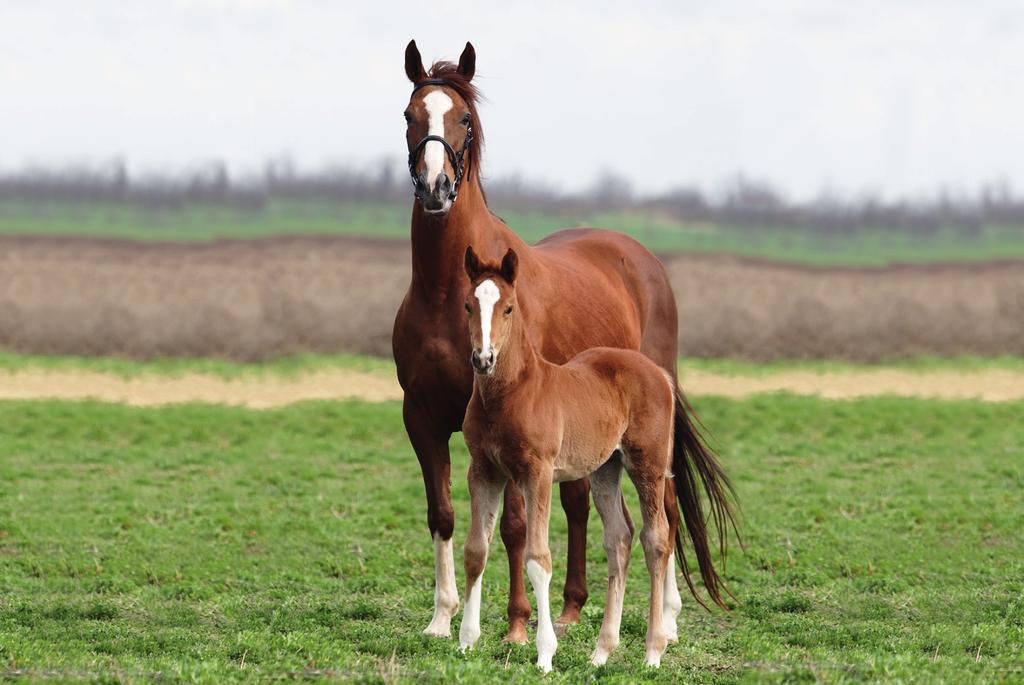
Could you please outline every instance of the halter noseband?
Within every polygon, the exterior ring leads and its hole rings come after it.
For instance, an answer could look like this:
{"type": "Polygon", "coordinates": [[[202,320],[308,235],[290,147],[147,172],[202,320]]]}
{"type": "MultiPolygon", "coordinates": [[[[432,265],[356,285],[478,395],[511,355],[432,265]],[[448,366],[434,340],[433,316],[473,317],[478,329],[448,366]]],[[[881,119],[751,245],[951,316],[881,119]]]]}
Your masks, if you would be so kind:
{"type": "MultiPolygon", "coordinates": [[[[467,134],[461,149],[457,153],[444,137],[436,135],[427,135],[410,151],[408,161],[409,170],[414,189],[420,192],[422,184],[415,170],[421,153],[428,142],[435,141],[441,143],[454,170],[455,174],[448,198],[453,204],[457,198],[465,169],[464,158],[466,150],[470,147],[473,139],[471,122],[467,127],[467,134]]],[[[442,86],[448,85],[444,79],[433,78],[420,81],[414,85],[413,94],[423,87],[435,85],[442,86]]]]}

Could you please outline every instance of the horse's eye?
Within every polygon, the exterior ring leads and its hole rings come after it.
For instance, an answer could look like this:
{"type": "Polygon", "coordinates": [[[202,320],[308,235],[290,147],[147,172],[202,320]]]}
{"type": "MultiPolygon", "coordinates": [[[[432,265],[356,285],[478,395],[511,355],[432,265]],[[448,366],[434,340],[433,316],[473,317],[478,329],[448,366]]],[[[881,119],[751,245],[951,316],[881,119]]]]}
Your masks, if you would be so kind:
{"type": "Polygon", "coordinates": [[[464,307],[467,313],[471,313],[471,309],[470,305],[468,301],[467,300],[464,304],[464,307]]]}
{"type": "Polygon", "coordinates": [[[506,317],[507,316],[511,315],[514,306],[510,305],[506,308],[505,313],[506,317]]]}
{"type": "Polygon", "coordinates": [[[406,110],[403,114],[404,118],[407,123],[412,123],[412,116],[410,112],[406,110]]]}
{"type": "Polygon", "coordinates": [[[468,126],[471,122],[471,115],[467,113],[463,117],[461,121],[461,125],[468,126]]]}

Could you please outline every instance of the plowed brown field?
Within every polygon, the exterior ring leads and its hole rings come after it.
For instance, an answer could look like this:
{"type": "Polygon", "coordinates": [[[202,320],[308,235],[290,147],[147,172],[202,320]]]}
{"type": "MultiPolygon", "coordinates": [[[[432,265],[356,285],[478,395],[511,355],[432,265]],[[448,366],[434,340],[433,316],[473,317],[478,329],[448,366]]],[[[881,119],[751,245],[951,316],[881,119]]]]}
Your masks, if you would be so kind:
{"type": "MultiPolygon", "coordinates": [[[[286,354],[352,352],[389,356],[392,321],[409,279],[410,253],[405,243],[340,237],[303,237],[190,244],[165,244],[93,239],[0,237],[0,348],[21,353],[125,356],[133,358],[202,356],[251,361],[286,354]]],[[[751,360],[829,358],[868,361],[912,355],[1024,355],[1024,262],[898,266],[883,268],[813,268],[719,255],[663,255],[680,307],[680,353],[687,356],[746,358],[751,360]]]]}

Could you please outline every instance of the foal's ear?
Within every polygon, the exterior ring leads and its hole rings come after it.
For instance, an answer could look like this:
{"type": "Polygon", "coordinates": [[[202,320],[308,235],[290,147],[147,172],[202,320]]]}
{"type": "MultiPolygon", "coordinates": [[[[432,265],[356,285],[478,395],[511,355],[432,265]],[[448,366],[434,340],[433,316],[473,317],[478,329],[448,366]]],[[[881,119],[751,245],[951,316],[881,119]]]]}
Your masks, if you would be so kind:
{"type": "Polygon", "coordinates": [[[475,63],[476,59],[475,50],[471,43],[467,42],[463,52],[460,57],[458,67],[458,73],[462,75],[467,81],[471,81],[475,73],[475,63]]]}
{"type": "Polygon", "coordinates": [[[483,271],[480,261],[472,246],[467,246],[464,264],[465,270],[471,281],[475,281],[480,276],[483,271]]]}
{"type": "Polygon", "coordinates": [[[426,77],[426,73],[422,63],[422,59],[416,44],[415,40],[411,40],[407,46],[405,53],[405,72],[410,81],[415,84],[421,81],[426,77]]]}
{"type": "Polygon", "coordinates": [[[501,275],[505,281],[511,285],[515,283],[518,269],[518,257],[515,251],[510,247],[504,257],[501,264],[501,275]]]}

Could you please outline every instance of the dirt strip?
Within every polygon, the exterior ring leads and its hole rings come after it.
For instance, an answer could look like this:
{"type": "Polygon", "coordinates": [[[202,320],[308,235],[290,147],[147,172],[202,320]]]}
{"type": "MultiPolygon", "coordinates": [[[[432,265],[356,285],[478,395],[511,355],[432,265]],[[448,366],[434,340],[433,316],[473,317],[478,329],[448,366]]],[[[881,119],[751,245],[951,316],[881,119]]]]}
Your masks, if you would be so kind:
{"type": "MultiPolygon", "coordinates": [[[[194,402],[235,405],[258,409],[278,407],[306,400],[358,399],[374,402],[401,400],[402,394],[396,380],[386,375],[334,368],[293,377],[270,375],[226,379],[212,375],[196,374],[177,376],[145,375],[128,378],[98,372],[29,370],[0,374],[0,400],[51,399],[76,400],[89,399],[140,406],[153,406],[194,402]]],[[[719,374],[701,371],[687,371],[683,379],[684,388],[690,396],[714,395],[738,399],[761,393],[783,392],[837,399],[890,395],[907,397],[1006,401],[1024,399],[1024,372],[995,369],[969,372],[947,371],[918,372],[892,369],[873,369],[841,372],[788,371],[745,376],[719,374]]]]}

